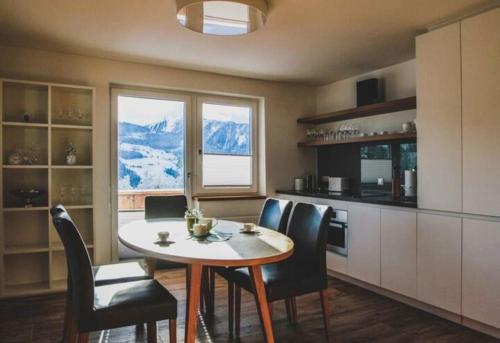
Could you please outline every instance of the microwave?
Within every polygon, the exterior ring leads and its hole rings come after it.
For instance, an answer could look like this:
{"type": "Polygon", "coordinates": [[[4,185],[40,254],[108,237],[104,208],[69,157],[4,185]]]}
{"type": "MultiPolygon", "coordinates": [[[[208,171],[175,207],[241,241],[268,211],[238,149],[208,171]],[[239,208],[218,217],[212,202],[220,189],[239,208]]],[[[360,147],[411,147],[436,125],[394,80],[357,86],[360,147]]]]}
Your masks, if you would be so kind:
{"type": "Polygon", "coordinates": [[[345,177],[328,177],[328,191],[333,192],[344,192],[348,190],[349,188],[349,178],[345,177]]]}

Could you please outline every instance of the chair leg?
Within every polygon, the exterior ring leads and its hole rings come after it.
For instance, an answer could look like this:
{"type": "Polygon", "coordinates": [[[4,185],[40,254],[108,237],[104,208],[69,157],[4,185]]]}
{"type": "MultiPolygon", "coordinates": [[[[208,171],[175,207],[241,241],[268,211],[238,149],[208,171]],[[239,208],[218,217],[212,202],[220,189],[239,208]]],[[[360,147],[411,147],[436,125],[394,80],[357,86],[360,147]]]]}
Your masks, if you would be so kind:
{"type": "Polygon", "coordinates": [[[147,325],[147,342],[150,343],[156,343],[157,341],[157,323],[155,322],[148,322],[147,325]]]}
{"type": "Polygon", "coordinates": [[[88,343],[89,335],[89,333],[87,332],[79,332],[78,335],[78,343],[88,343]]]}
{"type": "Polygon", "coordinates": [[[297,312],[296,297],[291,297],[293,298],[290,298],[292,317],[292,323],[297,323],[297,312]]]}
{"type": "Polygon", "coordinates": [[[286,308],[287,321],[291,324],[293,323],[292,318],[292,311],[291,298],[287,298],[284,300],[286,308]]]}
{"type": "Polygon", "coordinates": [[[328,297],[328,289],[325,289],[320,292],[320,296],[322,309],[323,318],[325,333],[327,341],[329,341],[328,319],[329,306],[328,297]]]}
{"type": "Polygon", "coordinates": [[[273,306],[272,302],[268,302],[269,314],[272,322],[273,318],[273,306]]]}
{"type": "Polygon", "coordinates": [[[234,291],[235,297],[235,303],[234,307],[235,319],[235,337],[238,338],[240,337],[240,333],[241,323],[240,319],[241,317],[241,289],[242,288],[237,285],[235,285],[235,293],[234,291]]]}
{"type": "Polygon", "coordinates": [[[234,319],[234,283],[228,281],[228,321],[229,337],[231,338],[233,337],[234,319]]]}
{"type": "Polygon", "coordinates": [[[215,310],[215,272],[214,268],[209,268],[209,305],[210,303],[209,315],[210,319],[213,319],[215,310]]]}
{"type": "Polygon", "coordinates": [[[170,321],[169,319],[169,342],[172,343],[176,343],[177,341],[176,325],[176,321],[175,319],[171,319],[170,321]]]}
{"type": "Polygon", "coordinates": [[[200,303],[199,307],[200,309],[200,313],[202,313],[206,314],[208,309],[207,303],[208,303],[207,295],[208,293],[208,283],[209,285],[208,278],[208,267],[204,266],[202,271],[201,290],[200,303]]]}

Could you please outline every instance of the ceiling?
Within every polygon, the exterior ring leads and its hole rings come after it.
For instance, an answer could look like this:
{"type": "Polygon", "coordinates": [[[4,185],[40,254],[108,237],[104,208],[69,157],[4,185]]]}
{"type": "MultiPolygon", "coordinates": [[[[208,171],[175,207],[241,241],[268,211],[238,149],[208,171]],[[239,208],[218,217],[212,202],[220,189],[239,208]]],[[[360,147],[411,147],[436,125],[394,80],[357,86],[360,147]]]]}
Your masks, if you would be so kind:
{"type": "Polygon", "coordinates": [[[263,79],[320,85],[414,58],[414,37],[429,26],[499,2],[494,0],[269,0],[270,8],[266,25],[263,29],[244,36],[230,37],[207,36],[190,31],[180,26],[176,20],[174,0],[0,0],[0,44],[5,45],[35,48],[139,62],[263,79]]]}

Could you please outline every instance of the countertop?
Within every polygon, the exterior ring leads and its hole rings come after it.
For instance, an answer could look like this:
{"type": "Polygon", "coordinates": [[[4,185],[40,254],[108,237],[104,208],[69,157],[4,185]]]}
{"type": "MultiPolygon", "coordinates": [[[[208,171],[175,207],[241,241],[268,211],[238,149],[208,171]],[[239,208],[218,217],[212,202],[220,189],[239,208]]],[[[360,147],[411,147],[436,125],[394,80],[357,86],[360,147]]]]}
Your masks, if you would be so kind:
{"type": "Polygon", "coordinates": [[[395,206],[413,208],[417,208],[417,198],[395,198],[388,194],[373,192],[350,193],[346,193],[322,191],[306,191],[284,190],[277,190],[276,193],[281,194],[310,197],[352,202],[375,204],[391,206],[395,206]]]}

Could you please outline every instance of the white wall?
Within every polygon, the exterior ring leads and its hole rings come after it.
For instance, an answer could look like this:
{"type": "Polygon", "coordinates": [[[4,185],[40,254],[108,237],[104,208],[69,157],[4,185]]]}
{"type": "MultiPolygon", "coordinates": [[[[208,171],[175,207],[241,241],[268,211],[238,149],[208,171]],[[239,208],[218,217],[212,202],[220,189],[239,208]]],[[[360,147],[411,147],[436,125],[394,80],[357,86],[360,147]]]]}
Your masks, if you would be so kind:
{"type": "MultiPolygon", "coordinates": [[[[315,88],[290,84],[264,81],[141,64],[122,62],[104,59],[28,49],[0,46],[0,77],[84,85],[96,87],[96,102],[95,131],[97,148],[95,158],[95,189],[100,191],[95,193],[95,206],[96,226],[95,231],[96,259],[97,263],[103,263],[111,260],[111,248],[110,173],[110,84],[137,85],[174,89],[260,97],[263,98],[265,111],[265,169],[261,179],[268,195],[273,193],[278,188],[290,188],[293,176],[305,174],[315,165],[315,153],[306,149],[297,149],[296,144],[303,131],[296,123],[296,118],[315,112],[315,88]]],[[[238,216],[257,215],[253,206],[249,213],[238,212],[238,216]]],[[[225,212],[230,204],[220,203],[225,212]]],[[[214,210],[210,215],[217,215],[214,210]]]]}
{"type": "MultiPolygon", "coordinates": [[[[316,96],[317,106],[317,114],[321,114],[349,108],[356,107],[356,82],[362,80],[370,78],[383,78],[385,82],[385,88],[386,100],[393,100],[417,95],[416,94],[416,78],[415,59],[405,62],[332,83],[318,88],[316,96]]],[[[390,114],[382,115],[372,118],[365,118],[349,121],[367,133],[373,131],[397,131],[401,129],[401,123],[414,120],[416,115],[416,110],[409,110],[390,114]]],[[[332,128],[336,128],[346,122],[339,122],[334,124],[325,125],[325,127],[332,128]]]]}

